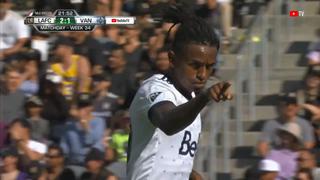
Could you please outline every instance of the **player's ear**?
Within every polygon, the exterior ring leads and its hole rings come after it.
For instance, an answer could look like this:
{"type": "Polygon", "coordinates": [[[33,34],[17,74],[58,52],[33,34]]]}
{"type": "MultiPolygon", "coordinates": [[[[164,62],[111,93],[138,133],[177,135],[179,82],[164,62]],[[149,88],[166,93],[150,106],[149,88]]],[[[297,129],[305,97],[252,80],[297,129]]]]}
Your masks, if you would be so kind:
{"type": "Polygon", "coordinates": [[[174,57],[176,57],[175,53],[171,50],[169,50],[168,53],[169,61],[170,65],[170,69],[171,68],[174,66],[176,58],[174,57]]]}

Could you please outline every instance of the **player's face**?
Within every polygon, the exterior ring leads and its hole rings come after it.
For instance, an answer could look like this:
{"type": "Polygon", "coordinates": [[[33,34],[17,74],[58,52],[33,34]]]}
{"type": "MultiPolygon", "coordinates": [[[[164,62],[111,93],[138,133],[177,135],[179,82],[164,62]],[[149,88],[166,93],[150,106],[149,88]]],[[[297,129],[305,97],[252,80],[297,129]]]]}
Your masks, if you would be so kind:
{"type": "Polygon", "coordinates": [[[139,35],[140,34],[140,30],[138,28],[132,27],[127,27],[125,31],[125,33],[127,36],[128,37],[135,37],[139,35]]]}
{"type": "Polygon", "coordinates": [[[21,74],[19,72],[13,71],[9,71],[11,72],[7,72],[5,77],[6,87],[9,91],[13,92],[17,90],[20,86],[21,82],[21,74]]]}
{"type": "Polygon", "coordinates": [[[35,60],[33,61],[34,60],[30,61],[26,62],[26,63],[24,67],[25,67],[25,71],[29,72],[29,74],[33,74],[31,75],[36,74],[37,74],[38,70],[37,62],[35,60]]]}
{"type": "Polygon", "coordinates": [[[18,158],[13,156],[5,156],[3,159],[3,163],[4,167],[13,166],[15,166],[17,163],[18,162],[18,158]]]}
{"type": "Polygon", "coordinates": [[[284,120],[289,121],[293,119],[297,114],[299,110],[299,106],[295,104],[286,104],[285,102],[281,102],[279,106],[279,111],[280,115],[284,120]]]}
{"type": "Polygon", "coordinates": [[[310,153],[311,152],[303,151],[301,152],[300,152],[298,160],[298,164],[299,168],[313,168],[315,164],[315,161],[313,157],[310,153]]]}
{"type": "Polygon", "coordinates": [[[65,54],[69,54],[71,48],[69,46],[63,45],[58,45],[58,46],[55,50],[55,55],[59,57],[63,57],[65,54]]]}
{"type": "Polygon", "coordinates": [[[5,14],[7,11],[8,10],[11,8],[12,4],[7,2],[1,2],[0,5],[0,16],[5,15],[5,14]]]}
{"type": "Polygon", "coordinates": [[[306,80],[306,83],[307,87],[311,88],[315,88],[319,87],[320,83],[320,77],[313,75],[309,75],[306,80]]]}
{"type": "Polygon", "coordinates": [[[46,159],[47,157],[47,162],[50,168],[51,167],[56,167],[60,165],[62,165],[63,161],[63,159],[61,155],[60,156],[58,150],[54,149],[50,149],[48,152],[47,156],[46,159]]]}
{"type": "Polygon", "coordinates": [[[173,68],[173,73],[180,86],[186,91],[190,93],[193,91],[198,92],[203,88],[208,78],[212,72],[213,68],[216,63],[217,48],[212,46],[202,45],[190,44],[185,47],[184,52],[179,55],[170,55],[169,53],[171,63],[173,68]]]}
{"type": "Polygon", "coordinates": [[[300,171],[297,175],[296,179],[301,180],[310,180],[310,179],[307,173],[301,172],[300,171]]]}
{"type": "Polygon", "coordinates": [[[94,172],[95,172],[100,169],[102,165],[102,161],[92,160],[91,160],[86,163],[86,164],[89,171],[94,172]]]}
{"type": "Polygon", "coordinates": [[[122,50],[115,50],[111,52],[111,55],[109,59],[108,60],[108,64],[111,69],[117,69],[123,67],[125,64],[125,60],[123,58],[125,57],[123,57],[124,55],[122,50]]]}
{"type": "Polygon", "coordinates": [[[276,178],[278,174],[277,172],[269,172],[262,174],[259,180],[272,180],[276,179],[276,178]]]}
{"type": "Polygon", "coordinates": [[[289,133],[280,131],[279,134],[280,139],[280,143],[282,147],[287,149],[291,149],[292,145],[296,143],[294,135],[293,135],[289,133]]]}

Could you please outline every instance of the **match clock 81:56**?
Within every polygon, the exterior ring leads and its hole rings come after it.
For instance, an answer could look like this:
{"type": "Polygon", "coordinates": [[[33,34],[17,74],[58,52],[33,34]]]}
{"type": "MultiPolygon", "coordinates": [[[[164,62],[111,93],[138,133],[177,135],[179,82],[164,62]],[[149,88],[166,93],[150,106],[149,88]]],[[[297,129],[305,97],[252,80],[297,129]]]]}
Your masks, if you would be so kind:
{"type": "Polygon", "coordinates": [[[55,24],[61,25],[65,25],[76,24],[75,19],[74,17],[56,17],[55,20],[55,24]]]}

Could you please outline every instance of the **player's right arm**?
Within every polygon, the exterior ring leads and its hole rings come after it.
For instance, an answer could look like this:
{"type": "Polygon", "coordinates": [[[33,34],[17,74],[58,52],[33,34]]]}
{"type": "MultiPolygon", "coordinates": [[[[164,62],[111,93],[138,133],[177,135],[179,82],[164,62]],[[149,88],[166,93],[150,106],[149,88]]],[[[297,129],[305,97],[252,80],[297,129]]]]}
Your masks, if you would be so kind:
{"type": "Polygon", "coordinates": [[[86,92],[90,83],[90,64],[87,58],[81,56],[78,62],[78,74],[79,82],[77,90],[79,92],[86,92]]]}
{"type": "Polygon", "coordinates": [[[149,118],[154,125],[162,130],[165,134],[170,135],[174,135],[188,126],[194,121],[196,117],[205,105],[212,99],[218,102],[233,98],[232,97],[230,88],[230,84],[227,82],[221,82],[214,85],[204,92],[201,93],[197,96],[186,103],[181,105],[177,106],[173,103],[169,101],[161,101],[153,105],[150,109],[148,113],[149,118]]]}
{"type": "Polygon", "coordinates": [[[269,154],[270,148],[270,144],[272,140],[272,135],[274,132],[271,123],[271,121],[267,122],[266,122],[263,127],[262,132],[259,139],[257,146],[257,151],[260,156],[264,157],[269,154]]]}

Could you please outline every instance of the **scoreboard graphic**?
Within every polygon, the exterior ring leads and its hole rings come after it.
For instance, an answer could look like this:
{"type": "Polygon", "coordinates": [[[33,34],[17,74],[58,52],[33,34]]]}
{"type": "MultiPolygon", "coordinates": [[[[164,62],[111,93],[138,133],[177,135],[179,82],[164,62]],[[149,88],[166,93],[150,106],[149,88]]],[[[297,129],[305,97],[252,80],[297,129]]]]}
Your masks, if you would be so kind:
{"type": "Polygon", "coordinates": [[[136,18],[128,16],[80,16],[75,10],[71,9],[59,9],[53,12],[41,11],[35,11],[31,12],[28,16],[26,16],[24,20],[24,24],[29,25],[33,25],[36,30],[40,31],[52,32],[65,31],[92,31],[96,26],[115,25],[131,25],[135,24],[136,18]]]}

